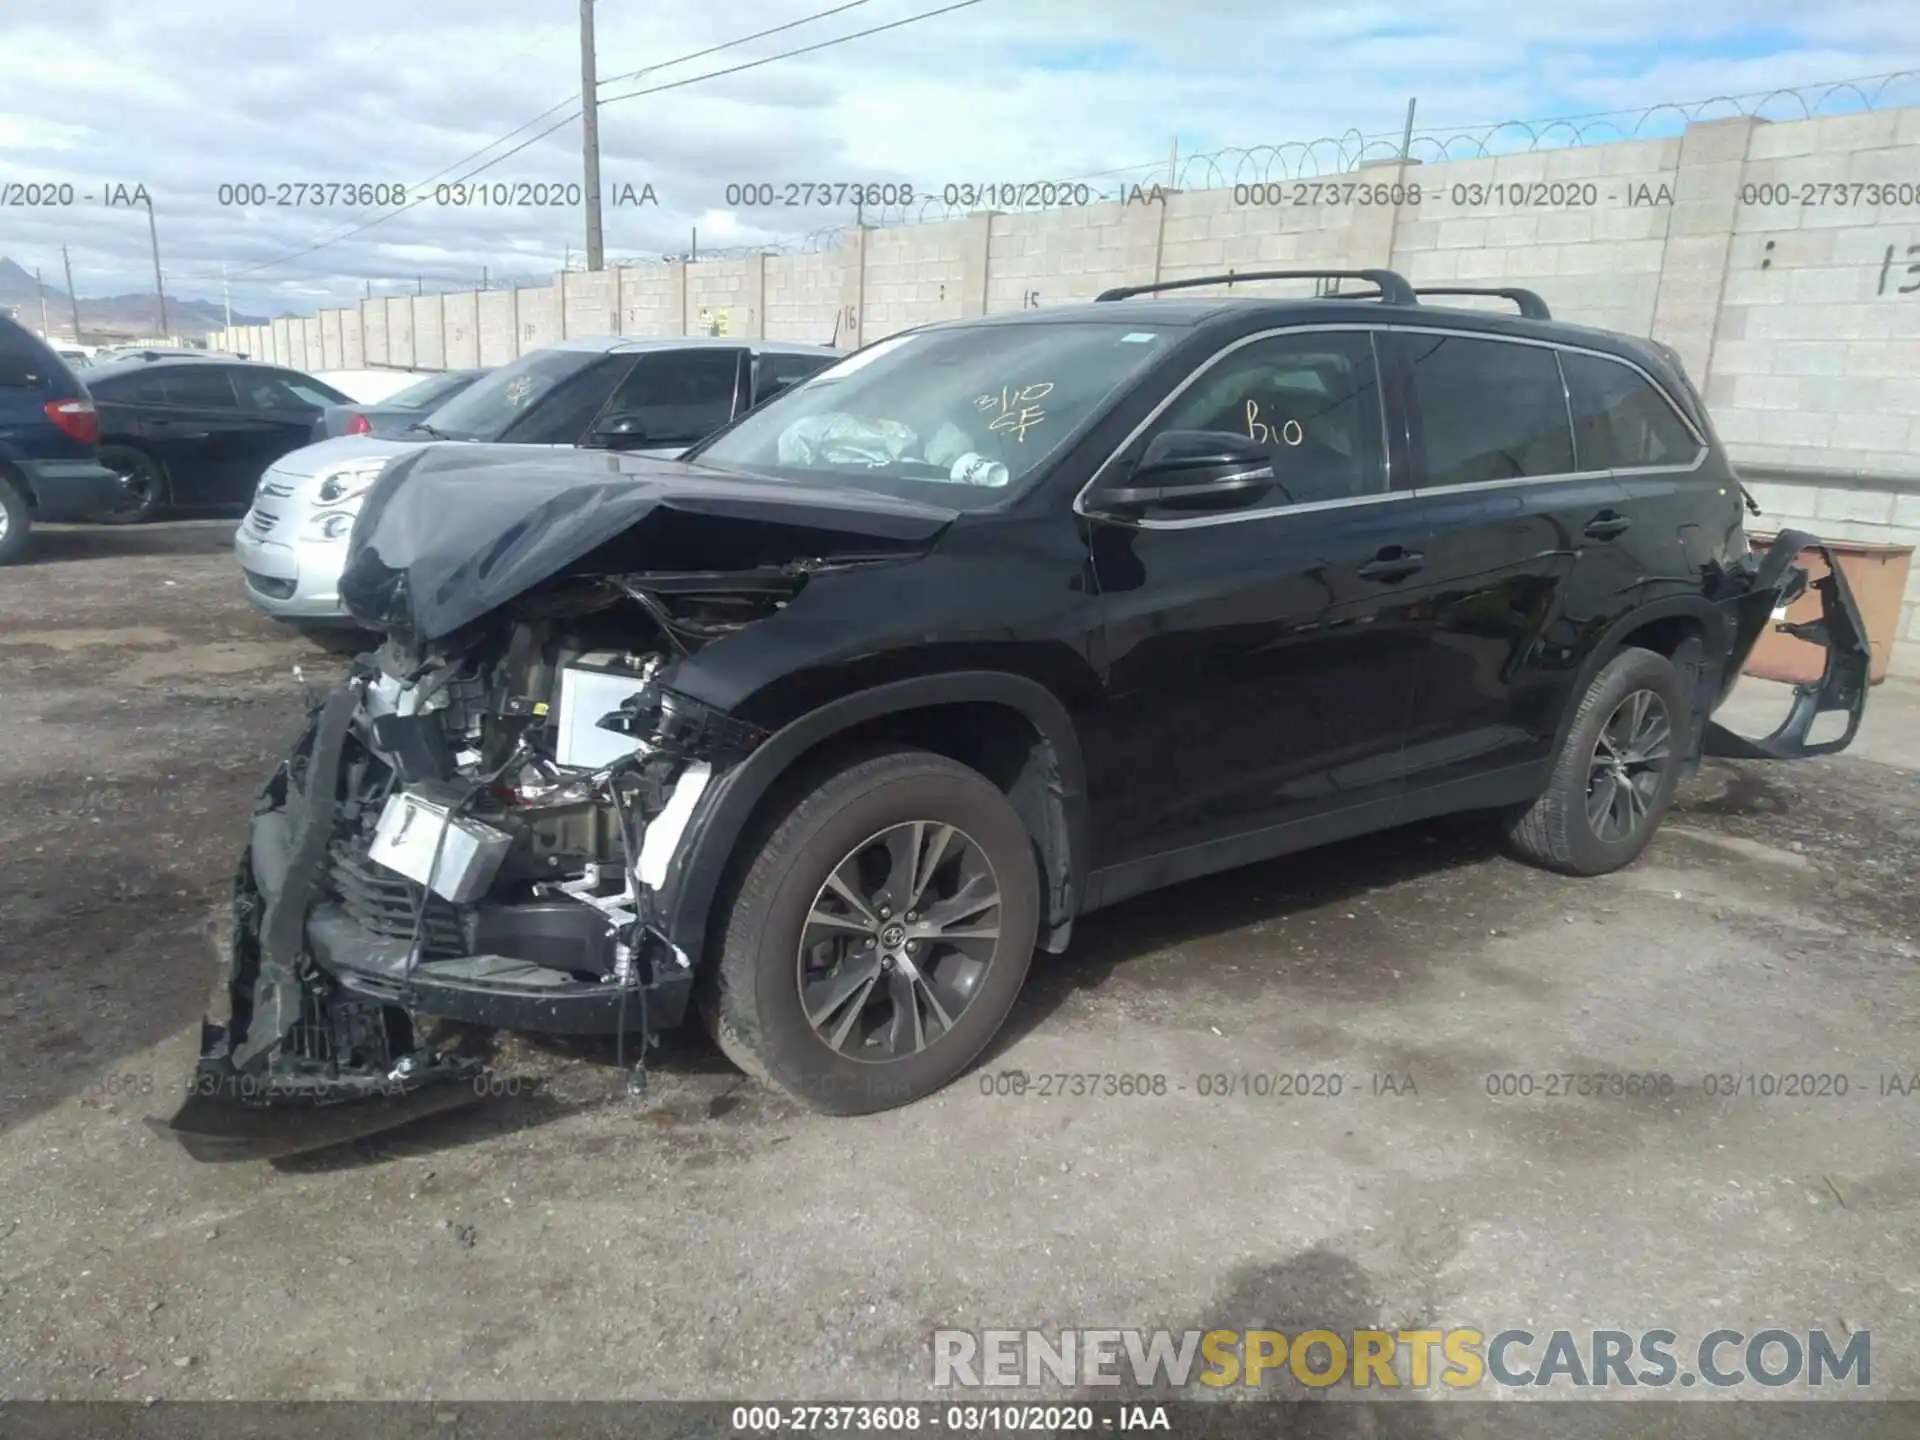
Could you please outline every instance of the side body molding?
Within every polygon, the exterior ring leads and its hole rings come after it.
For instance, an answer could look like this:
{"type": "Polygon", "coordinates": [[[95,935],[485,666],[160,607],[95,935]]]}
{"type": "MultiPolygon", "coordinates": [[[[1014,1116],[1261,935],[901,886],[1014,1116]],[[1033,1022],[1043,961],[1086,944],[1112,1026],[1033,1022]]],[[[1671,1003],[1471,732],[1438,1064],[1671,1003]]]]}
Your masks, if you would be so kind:
{"type": "Polygon", "coordinates": [[[736,766],[715,778],[695,811],[658,895],[660,922],[667,938],[700,964],[720,880],[756,808],[771,786],[807,752],[860,724],[883,717],[952,704],[999,704],[1020,713],[1034,726],[1048,755],[1036,752],[1019,787],[1039,796],[1041,815],[1026,815],[1045,869],[1042,948],[1064,950],[1072,920],[1084,902],[1088,825],[1085,769],[1076,729],[1062,700],[1038,681],[1008,671],[956,671],[906,679],[861,690],[816,708],[773,733],[736,766]]]}

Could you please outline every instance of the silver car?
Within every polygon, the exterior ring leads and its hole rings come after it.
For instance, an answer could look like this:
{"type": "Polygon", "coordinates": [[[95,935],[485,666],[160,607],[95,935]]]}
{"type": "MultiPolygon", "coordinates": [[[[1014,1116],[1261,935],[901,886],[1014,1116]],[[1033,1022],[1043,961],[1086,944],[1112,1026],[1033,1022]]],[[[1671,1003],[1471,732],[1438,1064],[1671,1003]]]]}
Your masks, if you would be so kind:
{"type": "Polygon", "coordinates": [[[356,435],[326,440],[282,456],[264,474],[234,540],[247,598],[263,613],[291,622],[339,625],[348,619],[338,596],[338,581],[358,505],[388,461],[423,444],[445,441],[593,447],[673,457],[748,410],[842,358],[842,352],[823,346],[694,337],[649,339],[598,337],[561,342],[496,369],[397,438],[356,435]]]}

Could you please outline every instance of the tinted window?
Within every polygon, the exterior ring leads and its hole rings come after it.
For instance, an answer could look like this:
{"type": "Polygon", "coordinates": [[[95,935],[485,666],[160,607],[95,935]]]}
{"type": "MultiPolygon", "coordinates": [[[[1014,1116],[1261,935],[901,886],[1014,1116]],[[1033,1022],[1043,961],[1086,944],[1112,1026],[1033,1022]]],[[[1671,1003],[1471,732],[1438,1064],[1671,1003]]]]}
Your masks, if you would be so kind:
{"type": "Polygon", "coordinates": [[[762,403],[823,369],[834,361],[834,356],[822,356],[768,353],[761,356],[757,365],[755,403],[762,403]]]}
{"type": "Polygon", "coordinates": [[[207,408],[234,409],[237,403],[232,383],[225,369],[213,368],[180,367],[160,373],[157,377],[164,402],[176,405],[207,408]]]}
{"type": "Polygon", "coordinates": [[[1408,333],[1402,335],[1412,367],[1415,396],[1423,426],[1428,486],[1440,486],[1570,473],[1576,468],[1564,389],[1554,351],[1542,346],[1449,336],[1408,333]]]}
{"type": "Polygon", "coordinates": [[[1579,469],[1588,470],[1688,464],[1702,448],[1672,407],[1641,374],[1624,364],[1581,353],[1560,353],[1573,410],[1579,469]]]}
{"type": "Polygon", "coordinates": [[[731,420],[740,351],[702,349],[642,354],[606,406],[605,415],[634,415],[640,420],[647,443],[659,445],[693,444],[731,420]]]}
{"type": "Polygon", "coordinates": [[[1251,343],[1233,351],[1206,371],[1164,412],[1141,443],[1163,430],[1228,432],[1264,444],[1272,457],[1277,487],[1268,504],[1298,504],[1375,494],[1386,489],[1380,392],[1372,341],[1366,331],[1294,333],[1251,343]]]}
{"type": "Polygon", "coordinates": [[[426,411],[436,408],[461,390],[472,384],[484,371],[462,371],[430,376],[398,392],[380,403],[378,407],[410,411],[426,411]]]}
{"type": "Polygon", "coordinates": [[[60,363],[54,353],[29,333],[15,325],[0,322],[0,387],[40,389],[56,372],[55,368],[60,363]]]}
{"type": "Polygon", "coordinates": [[[574,443],[601,405],[625,363],[607,366],[608,356],[598,350],[542,349],[495,370],[434,412],[430,423],[449,438],[474,441],[495,441],[541,406],[548,395],[566,382],[576,381],[569,394],[576,399],[581,386],[593,387],[580,378],[590,372],[604,378],[604,388],[573,434],[558,443],[574,443]]]}
{"type": "Polygon", "coordinates": [[[163,376],[142,368],[91,380],[89,388],[95,399],[109,403],[131,404],[166,403],[163,376]]]}
{"type": "MultiPolygon", "coordinates": [[[[590,365],[570,375],[540,396],[524,413],[507,426],[498,438],[509,443],[563,445],[578,445],[631,364],[631,356],[595,354],[590,365]]],[[[437,424],[439,412],[429,422],[437,424]]]]}
{"type": "Polygon", "coordinates": [[[242,370],[236,374],[235,381],[243,406],[258,411],[284,413],[291,411],[316,411],[332,404],[351,403],[346,397],[308,377],[285,372],[242,370]]]}

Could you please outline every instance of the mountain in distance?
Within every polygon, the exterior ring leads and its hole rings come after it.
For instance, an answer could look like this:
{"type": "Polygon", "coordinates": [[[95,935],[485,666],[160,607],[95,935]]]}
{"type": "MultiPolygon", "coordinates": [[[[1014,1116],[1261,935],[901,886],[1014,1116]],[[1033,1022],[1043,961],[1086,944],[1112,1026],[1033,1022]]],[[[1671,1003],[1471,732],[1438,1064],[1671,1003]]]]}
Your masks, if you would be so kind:
{"type": "MultiPolygon", "coordinates": [[[[152,292],[91,298],[80,297],[79,308],[84,343],[97,343],[119,338],[151,335],[157,324],[157,300],[152,292]]],[[[0,311],[11,310],[20,322],[38,330],[40,324],[41,289],[30,272],[6,257],[0,257],[0,311]]],[[[202,338],[227,326],[225,308],[211,302],[168,296],[166,300],[168,330],[179,337],[202,338]]],[[[45,291],[48,327],[64,335],[72,326],[72,310],[67,292],[48,282],[45,291]]],[[[245,315],[236,310],[232,317],[234,325],[267,323],[269,317],[245,315]]]]}

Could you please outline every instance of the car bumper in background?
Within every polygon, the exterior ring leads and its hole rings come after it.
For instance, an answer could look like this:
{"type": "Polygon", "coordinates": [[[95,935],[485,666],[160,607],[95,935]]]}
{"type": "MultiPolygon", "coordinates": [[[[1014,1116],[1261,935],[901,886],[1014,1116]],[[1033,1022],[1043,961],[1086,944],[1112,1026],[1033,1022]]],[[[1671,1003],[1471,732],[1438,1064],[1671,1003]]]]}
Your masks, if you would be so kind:
{"type": "Polygon", "coordinates": [[[286,541],[280,534],[295,527],[282,523],[263,536],[257,511],[250,510],[235,533],[234,550],[241,569],[245,596],[255,608],[276,619],[350,622],[338,595],[338,579],[347,548],[345,542],[286,541]]]}
{"type": "Polygon", "coordinates": [[[33,491],[36,503],[36,519],[48,522],[81,522],[93,520],[116,505],[124,493],[123,476],[93,461],[30,461],[17,462],[33,491]]]}

